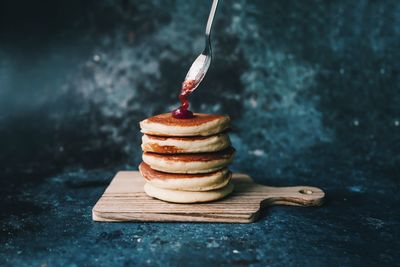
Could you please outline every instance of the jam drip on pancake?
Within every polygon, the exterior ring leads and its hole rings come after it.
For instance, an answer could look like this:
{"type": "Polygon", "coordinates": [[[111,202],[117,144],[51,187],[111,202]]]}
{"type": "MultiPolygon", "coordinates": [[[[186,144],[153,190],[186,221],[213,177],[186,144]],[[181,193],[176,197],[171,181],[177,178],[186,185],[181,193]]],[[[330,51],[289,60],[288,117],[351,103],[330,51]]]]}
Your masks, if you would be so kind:
{"type": "Polygon", "coordinates": [[[181,103],[181,106],[176,109],[172,111],[172,115],[174,118],[181,119],[189,119],[194,117],[193,112],[192,112],[188,109],[189,107],[189,103],[188,98],[191,93],[196,88],[197,84],[198,83],[194,80],[185,80],[182,85],[181,92],[179,96],[179,99],[181,103]]]}

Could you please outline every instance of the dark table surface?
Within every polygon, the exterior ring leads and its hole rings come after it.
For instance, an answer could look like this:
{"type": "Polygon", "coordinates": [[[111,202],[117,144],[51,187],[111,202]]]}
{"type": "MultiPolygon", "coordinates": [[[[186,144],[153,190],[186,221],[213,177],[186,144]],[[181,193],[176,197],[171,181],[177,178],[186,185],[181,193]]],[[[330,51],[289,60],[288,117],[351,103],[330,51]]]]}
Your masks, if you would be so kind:
{"type": "Polygon", "coordinates": [[[238,153],[231,169],[249,174],[258,182],[274,186],[311,185],[323,188],[328,195],[323,207],[271,207],[263,211],[259,220],[251,224],[153,223],[100,223],[91,221],[91,210],[117,170],[136,170],[141,157],[138,121],[150,115],[168,111],[177,105],[177,89],[189,65],[203,45],[202,33],[209,6],[202,1],[98,1],[16,2],[0,3],[0,266],[177,266],[218,266],[222,265],[255,266],[394,266],[400,264],[400,170],[400,57],[399,46],[400,4],[396,1],[238,1],[221,1],[215,23],[213,43],[215,56],[209,74],[193,97],[193,110],[208,113],[229,113],[232,118],[231,140],[238,153]]]}

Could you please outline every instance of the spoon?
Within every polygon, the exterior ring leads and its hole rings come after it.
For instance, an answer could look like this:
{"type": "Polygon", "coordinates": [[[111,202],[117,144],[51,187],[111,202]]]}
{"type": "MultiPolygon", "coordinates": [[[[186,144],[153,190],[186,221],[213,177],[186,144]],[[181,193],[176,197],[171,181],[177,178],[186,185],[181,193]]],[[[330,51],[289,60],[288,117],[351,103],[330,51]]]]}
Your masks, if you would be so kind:
{"type": "Polygon", "coordinates": [[[205,31],[205,47],[203,51],[196,59],[192,64],[185,78],[184,84],[190,83],[192,85],[185,93],[190,93],[194,91],[198,86],[203,79],[209,68],[211,61],[212,57],[212,53],[210,35],[212,25],[214,17],[218,3],[218,0],[213,0],[205,31]]]}

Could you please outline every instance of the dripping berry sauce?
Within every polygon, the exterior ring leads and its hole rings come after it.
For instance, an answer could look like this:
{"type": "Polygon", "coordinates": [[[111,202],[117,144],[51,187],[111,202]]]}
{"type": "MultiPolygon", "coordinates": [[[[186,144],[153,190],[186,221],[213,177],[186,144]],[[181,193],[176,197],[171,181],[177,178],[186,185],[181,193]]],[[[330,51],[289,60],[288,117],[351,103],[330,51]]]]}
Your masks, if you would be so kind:
{"type": "Polygon", "coordinates": [[[188,98],[190,94],[196,87],[197,84],[195,80],[185,80],[182,84],[181,92],[179,96],[179,99],[181,103],[180,107],[172,111],[172,115],[174,118],[181,119],[189,119],[194,117],[193,112],[192,112],[188,109],[189,107],[189,103],[188,98]]]}

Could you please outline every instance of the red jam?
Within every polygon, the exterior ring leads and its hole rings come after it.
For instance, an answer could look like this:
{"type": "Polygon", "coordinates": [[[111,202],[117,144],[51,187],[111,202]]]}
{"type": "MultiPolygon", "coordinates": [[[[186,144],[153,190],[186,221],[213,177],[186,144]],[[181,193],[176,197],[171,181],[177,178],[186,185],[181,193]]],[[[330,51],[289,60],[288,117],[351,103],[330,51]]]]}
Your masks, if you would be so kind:
{"type": "Polygon", "coordinates": [[[187,80],[183,82],[181,92],[179,96],[179,99],[181,103],[180,107],[172,111],[172,115],[174,118],[181,119],[189,119],[194,117],[193,113],[189,109],[188,111],[189,105],[188,97],[193,90],[196,86],[196,81],[194,80],[187,80]]]}

